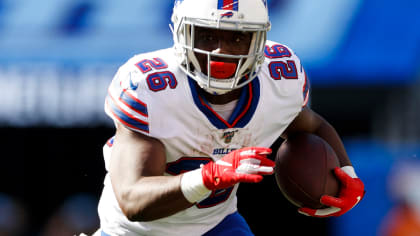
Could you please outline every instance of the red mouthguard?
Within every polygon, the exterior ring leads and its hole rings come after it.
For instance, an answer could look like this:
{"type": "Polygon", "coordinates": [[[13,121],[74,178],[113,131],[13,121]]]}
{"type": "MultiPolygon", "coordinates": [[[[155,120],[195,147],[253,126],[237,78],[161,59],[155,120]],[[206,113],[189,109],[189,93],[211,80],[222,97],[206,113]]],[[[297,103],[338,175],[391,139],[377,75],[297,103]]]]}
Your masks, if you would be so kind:
{"type": "Polygon", "coordinates": [[[210,62],[211,70],[211,77],[219,79],[226,79],[231,77],[235,74],[237,65],[236,63],[222,62],[216,61],[212,61],[210,62]]]}

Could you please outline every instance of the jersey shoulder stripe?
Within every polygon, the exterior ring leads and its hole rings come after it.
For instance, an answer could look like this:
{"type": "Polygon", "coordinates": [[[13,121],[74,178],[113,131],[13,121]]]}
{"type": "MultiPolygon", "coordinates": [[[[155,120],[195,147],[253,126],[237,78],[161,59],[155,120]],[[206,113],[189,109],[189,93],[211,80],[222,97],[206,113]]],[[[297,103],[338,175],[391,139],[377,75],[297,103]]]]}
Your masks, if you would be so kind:
{"type": "Polygon", "coordinates": [[[120,67],[114,77],[109,87],[105,105],[105,111],[115,122],[121,123],[131,129],[149,136],[154,135],[152,130],[159,130],[160,126],[153,126],[153,120],[159,113],[162,114],[167,111],[164,103],[158,101],[161,99],[167,99],[172,90],[176,88],[177,81],[174,74],[175,69],[179,69],[174,57],[172,48],[136,55],[131,58],[120,67]],[[168,84],[171,88],[165,89],[168,84]],[[157,86],[158,90],[154,90],[157,86]]]}
{"type": "Polygon", "coordinates": [[[108,95],[106,99],[106,105],[105,109],[109,115],[120,122],[128,127],[137,131],[146,132],[144,133],[149,133],[149,123],[140,119],[137,115],[130,113],[130,111],[122,106],[111,94],[112,93],[108,93],[108,95]]]}
{"type": "Polygon", "coordinates": [[[105,105],[105,111],[115,122],[120,123],[132,130],[146,135],[150,135],[151,126],[150,121],[151,117],[149,96],[145,81],[146,75],[140,71],[137,65],[139,61],[144,61],[144,66],[149,66],[149,64],[156,66],[162,64],[163,62],[156,60],[147,60],[143,58],[154,55],[144,54],[140,54],[131,58],[123,65],[119,69],[113,79],[109,87],[105,105]]]}
{"type": "Polygon", "coordinates": [[[141,115],[145,117],[148,117],[148,114],[147,105],[143,102],[137,98],[127,90],[125,89],[124,89],[119,99],[122,102],[128,107],[135,111],[141,115]]]}

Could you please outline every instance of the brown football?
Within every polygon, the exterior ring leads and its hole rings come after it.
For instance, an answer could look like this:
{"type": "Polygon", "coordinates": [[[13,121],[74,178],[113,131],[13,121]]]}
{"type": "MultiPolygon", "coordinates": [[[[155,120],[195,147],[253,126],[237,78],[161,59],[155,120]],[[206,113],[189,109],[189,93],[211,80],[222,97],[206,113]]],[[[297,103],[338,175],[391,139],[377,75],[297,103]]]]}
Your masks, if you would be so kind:
{"type": "Polygon", "coordinates": [[[290,137],[284,141],[278,150],[276,156],[275,176],[277,184],[283,194],[290,202],[299,207],[307,207],[315,209],[325,208],[320,202],[320,198],[324,195],[338,196],[340,184],[333,172],[334,167],[339,167],[339,161],[335,153],[329,144],[319,137],[308,133],[301,133],[290,137]]]}

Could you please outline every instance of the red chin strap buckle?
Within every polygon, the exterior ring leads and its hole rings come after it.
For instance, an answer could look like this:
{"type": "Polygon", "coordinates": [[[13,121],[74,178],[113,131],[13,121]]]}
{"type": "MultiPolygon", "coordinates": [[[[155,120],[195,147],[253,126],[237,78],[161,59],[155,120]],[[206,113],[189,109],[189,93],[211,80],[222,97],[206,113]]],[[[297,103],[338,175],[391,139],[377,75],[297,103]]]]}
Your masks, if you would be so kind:
{"type": "Polygon", "coordinates": [[[237,65],[237,63],[222,62],[216,61],[210,61],[211,73],[211,77],[219,79],[226,79],[231,77],[235,74],[237,65]]]}

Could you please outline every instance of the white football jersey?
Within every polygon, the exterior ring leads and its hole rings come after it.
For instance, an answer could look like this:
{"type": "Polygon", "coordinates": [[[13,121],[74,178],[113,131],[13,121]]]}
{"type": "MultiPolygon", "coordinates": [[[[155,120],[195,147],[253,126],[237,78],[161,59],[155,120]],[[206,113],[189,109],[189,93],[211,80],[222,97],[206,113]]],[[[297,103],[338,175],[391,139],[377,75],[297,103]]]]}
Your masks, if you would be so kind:
{"type": "MultiPolygon", "coordinates": [[[[226,120],[214,111],[206,100],[197,90],[197,84],[183,72],[179,68],[172,48],[134,56],[118,70],[109,88],[105,106],[106,113],[114,120],[137,132],[159,139],[166,147],[166,175],[175,175],[199,168],[200,164],[218,160],[231,151],[244,147],[255,146],[270,147],[299,113],[308,100],[309,86],[305,72],[297,56],[288,47],[268,40],[265,49],[266,60],[262,65],[257,78],[243,88],[243,92],[230,118],[226,120]]],[[[189,208],[171,216],[150,222],[131,222],[123,215],[115,197],[107,175],[104,190],[98,207],[101,220],[101,228],[110,235],[201,235],[215,226],[228,215],[236,211],[236,193],[238,186],[212,192],[208,197],[189,208]]],[[[111,145],[105,145],[104,150],[105,162],[108,170],[111,145]]]]}

